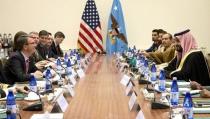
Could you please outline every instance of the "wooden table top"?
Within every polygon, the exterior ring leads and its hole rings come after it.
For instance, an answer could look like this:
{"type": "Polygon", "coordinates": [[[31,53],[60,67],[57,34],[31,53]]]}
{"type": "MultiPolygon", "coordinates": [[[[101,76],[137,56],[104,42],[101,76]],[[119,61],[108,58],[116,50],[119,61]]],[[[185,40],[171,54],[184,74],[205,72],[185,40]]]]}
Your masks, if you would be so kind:
{"type": "MultiPolygon", "coordinates": [[[[122,75],[115,66],[115,64],[113,60],[107,56],[100,56],[94,55],[92,58],[92,62],[87,69],[85,78],[79,80],[75,88],[75,95],[73,98],[69,98],[70,101],[67,109],[64,115],[64,119],[135,119],[138,112],[139,111],[135,110],[130,111],[128,105],[129,99],[130,97],[125,95],[125,87],[120,82],[122,75]]],[[[143,112],[146,119],[168,119],[168,109],[159,109],[151,110],[151,106],[149,101],[144,100],[143,94],[138,90],[143,86],[137,85],[135,86],[137,95],[138,95],[137,102],[140,106],[143,112]]],[[[28,119],[35,113],[42,113],[44,112],[31,112],[21,111],[22,119],[28,119]]],[[[210,116],[210,114],[206,115],[195,115],[198,116],[210,116]]]]}
{"type": "Polygon", "coordinates": [[[66,112],[65,111],[64,118],[67,119],[133,119],[136,117],[137,113],[135,110],[130,112],[128,106],[129,96],[128,98],[125,94],[125,87],[123,87],[120,83],[121,76],[120,75],[115,67],[115,64],[112,62],[113,61],[105,56],[100,56],[102,57],[97,57],[92,60],[95,60],[89,67],[85,77],[85,80],[80,80],[75,90],[76,94],[71,101],[66,112]]]}

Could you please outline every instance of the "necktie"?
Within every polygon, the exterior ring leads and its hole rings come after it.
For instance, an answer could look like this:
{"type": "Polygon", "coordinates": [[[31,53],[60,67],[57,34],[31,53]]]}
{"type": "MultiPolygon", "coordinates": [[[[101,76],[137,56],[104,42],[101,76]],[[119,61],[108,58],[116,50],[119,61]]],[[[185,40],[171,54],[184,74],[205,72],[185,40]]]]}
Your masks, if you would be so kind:
{"type": "Polygon", "coordinates": [[[28,73],[29,67],[29,60],[28,58],[25,62],[26,68],[26,75],[28,73]]]}
{"type": "Polygon", "coordinates": [[[58,45],[56,46],[57,54],[60,54],[59,50],[59,46],[58,45]]]}

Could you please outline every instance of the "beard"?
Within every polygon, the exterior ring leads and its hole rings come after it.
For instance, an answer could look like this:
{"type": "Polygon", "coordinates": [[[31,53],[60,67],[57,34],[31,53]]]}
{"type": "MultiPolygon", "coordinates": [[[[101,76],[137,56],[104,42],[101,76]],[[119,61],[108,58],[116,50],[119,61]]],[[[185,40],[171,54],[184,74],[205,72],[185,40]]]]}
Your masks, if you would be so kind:
{"type": "Polygon", "coordinates": [[[183,50],[184,49],[180,46],[182,45],[175,45],[175,50],[178,52],[182,52],[183,50]]]}

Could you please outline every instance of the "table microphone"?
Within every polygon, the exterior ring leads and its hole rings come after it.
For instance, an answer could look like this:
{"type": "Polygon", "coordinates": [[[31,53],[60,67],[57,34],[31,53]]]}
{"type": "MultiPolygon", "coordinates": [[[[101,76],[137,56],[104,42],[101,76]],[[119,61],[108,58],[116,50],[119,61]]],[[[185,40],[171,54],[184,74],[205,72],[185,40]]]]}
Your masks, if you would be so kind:
{"type": "Polygon", "coordinates": [[[6,97],[6,94],[4,90],[2,89],[0,89],[0,98],[2,98],[6,97]]]}
{"type": "MultiPolygon", "coordinates": [[[[170,105],[168,105],[159,101],[156,100],[154,95],[154,99],[151,103],[151,108],[154,109],[166,109],[170,108],[170,105]]],[[[169,99],[167,98],[166,96],[167,100],[169,99]]]]}
{"type": "MultiPolygon", "coordinates": [[[[40,94],[36,92],[29,89],[30,92],[32,92],[36,93],[39,97],[39,102],[34,103],[22,109],[25,111],[43,111],[43,105],[40,94]]],[[[25,90],[25,87],[24,88],[25,90]]]]}
{"type": "Polygon", "coordinates": [[[142,74],[141,73],[140,78],[138,81],[139,84],[147,84],[147,85],[152,83],[148,80],[144,79],[144,75],[142,74]]]}

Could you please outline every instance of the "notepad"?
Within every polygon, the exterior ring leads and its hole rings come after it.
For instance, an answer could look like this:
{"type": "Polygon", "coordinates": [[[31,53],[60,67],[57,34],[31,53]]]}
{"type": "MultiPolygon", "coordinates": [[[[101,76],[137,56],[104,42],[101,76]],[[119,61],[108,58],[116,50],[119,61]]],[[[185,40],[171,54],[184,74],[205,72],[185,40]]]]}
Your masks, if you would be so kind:
{"type": "MultiPolygon", "coordinates": [[[[200,93],[201,90],[191,90],[190,93],[191,95],[195,95],[200,93]]],[[[185,93],[187,92],[182,92],[183,95],[187,94],[185,93]]]]}
{"type": "MultiPolygon", "coordinates": [[[[190,84],[190,82],[178,82],[180,81],[177,82],[178,86],[189,86],[190,84]]],[[[171,80],[170,82],[166,81],[166,85],[172,85],[172,84],[171,80]]]]}
{"type": "Polygon", "coordinates": [[[193,108],[193,112],[197,114],[203,114],[210,113],[210,108],[193,108]]]}
{"type": "MultiPolygon", "coordinates": [[[[188,88],[179,88],[179,92],[186,92],[191,90],[188,88]]],[[[171,88],[166,88],[167,91],[170,92],[171,88]]]]}
{"type": "Polygon", "coordinates": [[[36,114],[32,115],[31,119],[63,119],[63,113],[55,113],[51,114],[53,113],[49,113],[47,114],[36,114]]]}

